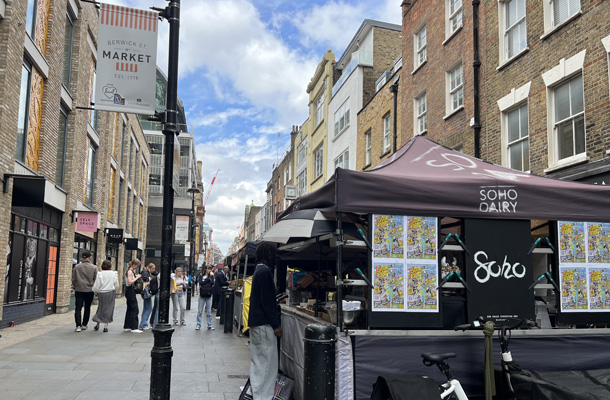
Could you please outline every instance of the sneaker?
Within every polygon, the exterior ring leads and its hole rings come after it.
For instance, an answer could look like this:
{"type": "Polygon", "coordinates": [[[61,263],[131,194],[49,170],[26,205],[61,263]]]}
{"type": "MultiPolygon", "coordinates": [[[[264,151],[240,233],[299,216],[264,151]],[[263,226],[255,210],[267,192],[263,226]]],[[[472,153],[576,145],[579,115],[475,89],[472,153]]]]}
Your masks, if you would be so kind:
{"type": "Polygon", "coordinates": [[[185,326],[186,326],[186,322],[184,320],[183,323],[182,321],[180,325],[185,326]]]}
{"type": "Polygon", "coordinates": [[[213,327],[209,327],[206,329],[211,330],[215,330],[215,328],[213,327]]]}
{"type": "Polygon", "coordinates": [[[81,326],[77,326],[75,330],[75,332],[81,332],[81,326]]]}
{"type": "Polygon", "coordinates": [[[143,331],[138,329],[135,329],[131,330],[131,333],[143,333],[143,331]]]}
{"type": "Polygon", "coordinates": [[[131,332],[132,330],[128,328],[126,328],[125,327],[124,332],[131,332]]]}
{"type": "Polygon", "coordinates": [[[175,325],[179,325],[178,321],[174,321],[173,324],[175,325]]]}
{"type": "Polygon", "coordinates": [[[144,330],[150,330],[153,328],[149,325],[145,327],[144,330]]]}
{"type": "Polygon", "coordinates": [[[83,331],[87,330],[87,326],[86,325],[82,325],[84,326],[81,326],[81,328],[83,331]]]}
{"type": "Polygon", "coordinates": [[[108,328],[104,328],[103,331],[104,332],[108,332],[108,328]]]}
{"type": "Polygon", "coordinates": [[[200,330],[200,326],[196,326],[195,330],[196,328],[196,330],[200,330]]]}
{"type": "Polygon", "coordinates": [[[217,316],[214,318],[219,319],[220,319],[220,316],[217,316]]]}
{"type": "Polygon", "coordinates": [[[99,325],[96,325],[96,327],[95,325],[93,329],[96,331],[100,330],[99,329],[99,325]]]}

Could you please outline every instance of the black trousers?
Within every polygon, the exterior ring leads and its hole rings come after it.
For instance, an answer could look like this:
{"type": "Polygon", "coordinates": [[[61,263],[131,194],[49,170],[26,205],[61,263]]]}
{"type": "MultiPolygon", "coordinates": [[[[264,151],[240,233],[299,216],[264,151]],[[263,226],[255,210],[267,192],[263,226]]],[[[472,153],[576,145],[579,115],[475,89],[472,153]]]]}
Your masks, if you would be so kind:
{"type": "Polygon", "coordinates": [[[90,318],[90,312],[91,306],[94,296],[94,292],[75,292],[75,322],[76,326],[87,326],[90,318]],[[81,317],[81,311],[84,306],[84,312],[81,317]]]}
{"type": "Polygon", "coordinates": [[[126,287],[125,295],[127,308],[125,318],[124,325],[123,329],[129,329],[133,330],[138,329],[138,325],[139,309],[135,291],[135,289],[132,285],[126,287]]]}

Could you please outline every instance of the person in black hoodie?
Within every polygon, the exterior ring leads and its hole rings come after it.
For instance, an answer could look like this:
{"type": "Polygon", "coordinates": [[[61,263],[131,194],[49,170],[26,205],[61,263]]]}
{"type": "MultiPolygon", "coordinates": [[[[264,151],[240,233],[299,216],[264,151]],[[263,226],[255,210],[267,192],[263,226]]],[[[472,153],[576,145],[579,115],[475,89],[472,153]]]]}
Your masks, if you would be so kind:
{"type": "Polygon", "coordinates": [[[214,285],[213,296],[212,308],[216,309],[216,318],[219,318],[223,311],[222,306],[222,302],[220,300],[222,293],[222,288],[229,286],[227,275],[229,268],[225,267],[218,272],[214,285]]]}
{"type": "Polygon", "coordinates": [[[280,324],[280,318],[277,311],[276,288],[273,279],[273,270],[275,266],[276,252],[275,243],[262,242],[257,245],[256,259],[259,263],[253,275],[248,323],[250,330],[250,347],[251,351],[250,382],[254,400],[267,400],[273,398],[278,370],[278,350],[276,337],[282,338],[282,328],[280,324]]]}
{"type": "Polygon", "coordinates": [[[159,309],[158,305],[159,301],[159,273],[156,269],[156,267],[153,263],[149,264],[150,278],[150,291],[154,299],[154,303],[150,317],[149,321],[150,327],[154,328],[158,322],[158,315],[159,309]]]}
{"type": "Polygon", "coordinates": [[[199,275],[198,281],[200,297],[199,297],[196,329],[198,331],[201,327],[202,314],[204,309],[206,310],[207,330],[213,330],[211,309],[212,303],[212,294],[214,283],[214,276],[212,272],[212,267],[208,266],[201,277],[199,275]]]}

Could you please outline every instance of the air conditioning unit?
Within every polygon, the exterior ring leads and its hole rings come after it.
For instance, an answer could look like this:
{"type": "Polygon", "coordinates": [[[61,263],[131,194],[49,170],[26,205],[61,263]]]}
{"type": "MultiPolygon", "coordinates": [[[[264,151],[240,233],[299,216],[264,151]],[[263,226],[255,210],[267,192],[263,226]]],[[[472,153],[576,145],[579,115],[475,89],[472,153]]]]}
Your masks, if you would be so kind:
{"type": "Polygon", "coordinates": [[[286,185],[285,187],[284,194],[284,198],[287,200],[293,200],[297,198],[297,189],[296,185],[286,185]]]}

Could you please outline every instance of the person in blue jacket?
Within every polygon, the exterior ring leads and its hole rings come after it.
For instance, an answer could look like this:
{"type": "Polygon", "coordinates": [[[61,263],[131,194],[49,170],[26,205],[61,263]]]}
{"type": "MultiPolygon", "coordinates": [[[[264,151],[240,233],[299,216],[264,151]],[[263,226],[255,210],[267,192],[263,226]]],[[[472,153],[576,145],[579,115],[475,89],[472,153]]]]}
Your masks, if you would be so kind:
{"type": "Polygon", "coordinates": [[[253,396],[253,400],[269,400],[273,398],[278,371],[278,350],[276,337],[282,338],[282,328],[280,324],[280,317],[277,310],[276,289],[273,278],[273,271],[275,267],[276,253],[276,244],[261,241],[257,246],[256,255],[257,265],[252,279],[252,283],[248,324],[250,328],[250,347],[251,351],[250,380],[253,396]]]}

